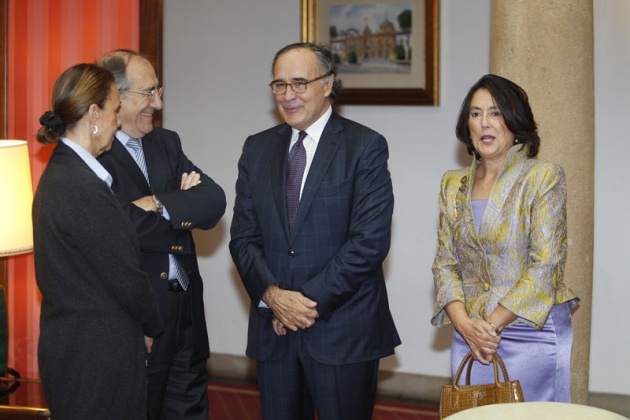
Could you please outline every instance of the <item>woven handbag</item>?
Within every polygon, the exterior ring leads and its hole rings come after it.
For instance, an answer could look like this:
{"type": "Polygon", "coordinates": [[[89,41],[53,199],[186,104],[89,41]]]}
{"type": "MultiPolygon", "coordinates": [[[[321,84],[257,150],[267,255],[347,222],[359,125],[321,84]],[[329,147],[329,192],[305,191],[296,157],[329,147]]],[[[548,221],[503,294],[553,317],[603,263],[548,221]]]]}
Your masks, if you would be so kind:
{"type": "Polygon", "coordinates": [[[441,392],[439,411],[440,417],[442,419],[450,415],[466,409],[490,404],[520,402],[524,402],[520,382],[517,380],[510,381],[507,370],[501,357],[497,354],[493,355],[494,376],[495,382],[490,384],[470,385],[470,380],[472,367],[474,360],[472,353],[469,352],[462,361],[454,378],[453,385],[444,385],[441,392]],[[468,364],[467,369],[465,385],[459,385],[459,381],[465,365],[468,364]],[[499,366],[503,375],[503,382],[499,382],[499,366]]]}

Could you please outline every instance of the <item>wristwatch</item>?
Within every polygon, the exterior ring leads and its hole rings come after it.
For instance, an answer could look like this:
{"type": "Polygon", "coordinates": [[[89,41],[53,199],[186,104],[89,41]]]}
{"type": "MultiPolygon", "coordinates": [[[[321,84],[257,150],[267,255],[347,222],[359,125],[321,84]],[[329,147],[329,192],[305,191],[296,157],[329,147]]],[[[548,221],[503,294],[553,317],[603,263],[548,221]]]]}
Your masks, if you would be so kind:
{"type": "Polygon", "coordinates": [[[163,213],[163,205],[161,201],[154,195],[152,197],[155,203],[156,207],[156,213],[160,215],[160,217],[163,213]]]}

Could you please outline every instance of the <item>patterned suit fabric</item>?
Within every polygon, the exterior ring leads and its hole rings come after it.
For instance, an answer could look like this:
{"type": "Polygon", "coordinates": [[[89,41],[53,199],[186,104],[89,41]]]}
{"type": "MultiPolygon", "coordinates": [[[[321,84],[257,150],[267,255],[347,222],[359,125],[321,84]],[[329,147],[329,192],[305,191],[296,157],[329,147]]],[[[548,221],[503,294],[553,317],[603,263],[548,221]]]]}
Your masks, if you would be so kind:
{"type": "Polygon", "coordinates": [[[433,266],[433,273],[437,295],[432,321],[433,326],[441,326],[451,322],[443,308],[447,303],[458,300],[464,303],[469,316],[483,320],[500,304],[518,316],[518,321],[538,329],[542,328],[554,305],[569,301],[572,308],[579,301],[563,282],[564,266],[567,251],[566,200],[565,174],[560,166],[528,158],[525,151],[518,144],[510,150],[504,167],[493,188],[477,235],[471,207],[471,187],[479,163],[475,161],[469,169],[448,171],[442,178],[439,200],[440,210],[437,251],[433,266]]]}
{"type": "Polygon", "coordinates": [[[276,336],[272,328],[272,312],[258,306],[268,285],[277,284],[284,289],[298,291],[316,302],[320,319],[304,333],[304,343],[310,355],[321,363],[336,365],[375,360],[393,353],[400,340],[389,309],[382,265],[389,249],[393,206],[393,194],[390,176],[387,166],[388,151],[385,139],[373,130],[341,117],[333,112],[322,134],[305,182],[292,236],[289,232],[285,189],[287,158],[292,131],[288,125],[283,124],[250,137],[245,142],[239,164],[239,175],[236,187],[237,194],[231,230],[230,251],[251,301],[247,351],[248,356],[259,361],[279,360],[287,350],[288,340],[276,336]]]}

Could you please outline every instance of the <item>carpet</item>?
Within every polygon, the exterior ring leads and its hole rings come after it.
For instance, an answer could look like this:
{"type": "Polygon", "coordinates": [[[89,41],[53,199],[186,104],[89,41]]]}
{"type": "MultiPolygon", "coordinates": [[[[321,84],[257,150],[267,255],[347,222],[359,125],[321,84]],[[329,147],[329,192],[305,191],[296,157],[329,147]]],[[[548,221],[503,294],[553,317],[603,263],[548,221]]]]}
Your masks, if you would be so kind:
{"type": "MultiPolygon", "coordinates": [[[[210,409],[209,420],[261,420],[259,392],[255,386],[239,385],[213,382],[208,387],[210,409]]],[[[425,407],[415,404],[384,401],[377,401],[372,420],[435,420],[439,418],[437,407],[425,407]]]]}

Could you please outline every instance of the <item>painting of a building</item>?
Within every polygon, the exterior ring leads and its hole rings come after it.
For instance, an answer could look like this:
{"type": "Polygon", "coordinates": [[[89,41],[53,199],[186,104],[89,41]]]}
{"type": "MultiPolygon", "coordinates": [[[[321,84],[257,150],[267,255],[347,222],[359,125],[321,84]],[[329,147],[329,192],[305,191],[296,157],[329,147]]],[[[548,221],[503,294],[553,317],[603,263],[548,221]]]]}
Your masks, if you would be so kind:
{"type": "Polygon", "coordinates": [[[372,5],[354,5],[341,8],[331,7],[331,22],[330,33],[331,47],[338,65],[338,72],[343,73],[409,73],[412,56],[411,33],[411,7],[407,4],[392,4],[386,3],[377,8],[372,5]],[[360,16],[364,21],[363,29],[359,30],[354,26],[348,26],[357,22],[360,16]],[[397,16],[397,22],[392,22],[389,18],[390,14],[397,16]]]}

